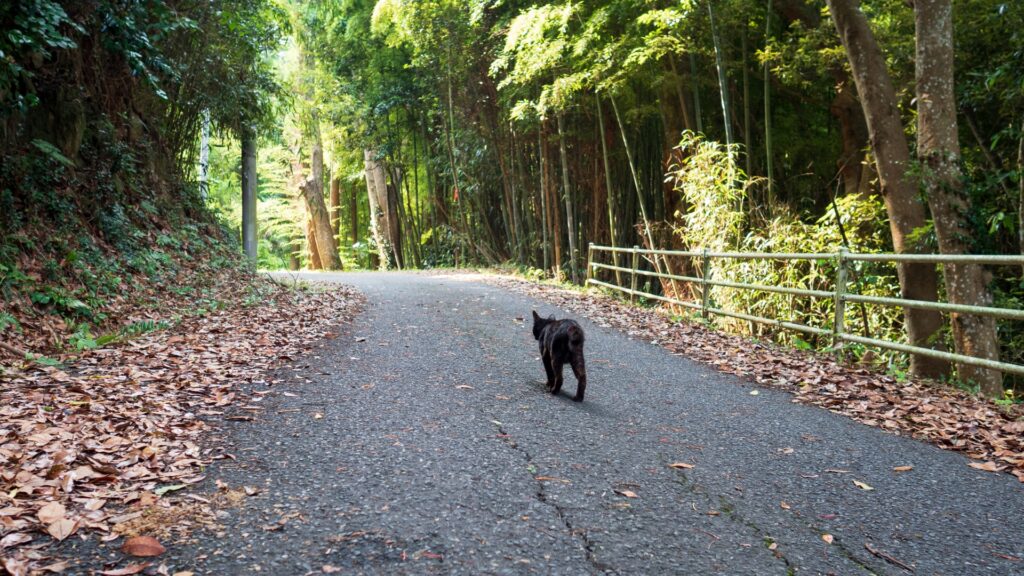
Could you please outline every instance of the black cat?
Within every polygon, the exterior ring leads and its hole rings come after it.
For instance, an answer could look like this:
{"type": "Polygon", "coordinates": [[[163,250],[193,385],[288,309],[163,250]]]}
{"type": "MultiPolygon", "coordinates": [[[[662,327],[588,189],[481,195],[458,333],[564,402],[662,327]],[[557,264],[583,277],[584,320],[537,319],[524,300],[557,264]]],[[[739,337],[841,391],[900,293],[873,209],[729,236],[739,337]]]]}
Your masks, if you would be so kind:
{"type": "Polygon", "coordinates": [[[584,332],[578,323],[570,319],[556,320],[553,316],[543,319],[533,310],[533,336],[538,340],[547,378],[547,390],[553,394],[558,394],[563,384],[563,365],[569,363],[578,382],[576,394],[574,400],[578,402],[583,400],[587,382],[583,350],[584,332]]]}

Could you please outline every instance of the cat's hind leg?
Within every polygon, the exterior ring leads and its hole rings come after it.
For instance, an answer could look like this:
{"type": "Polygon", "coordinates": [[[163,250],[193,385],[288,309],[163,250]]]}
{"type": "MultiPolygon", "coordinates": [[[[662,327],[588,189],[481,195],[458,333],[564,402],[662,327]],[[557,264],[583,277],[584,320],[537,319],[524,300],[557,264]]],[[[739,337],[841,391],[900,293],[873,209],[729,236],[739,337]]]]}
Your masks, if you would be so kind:
{"type": "Polygon", "coordinates": [[[552,364],[552,360],[549,354],[542,354],[542,359],[547,377],[545,389],[550,392],[555,387],[555,373],[552,364]]]}

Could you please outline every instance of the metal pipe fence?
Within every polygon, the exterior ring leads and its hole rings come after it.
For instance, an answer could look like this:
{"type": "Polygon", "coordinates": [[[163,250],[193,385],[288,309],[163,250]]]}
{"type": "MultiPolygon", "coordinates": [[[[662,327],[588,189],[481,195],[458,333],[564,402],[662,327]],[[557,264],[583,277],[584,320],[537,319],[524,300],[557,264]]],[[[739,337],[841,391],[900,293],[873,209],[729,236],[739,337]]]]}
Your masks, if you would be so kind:
{"type": "Polygon", "coordinates": [[[805,333],[832,337],[832,348],[839,353],[845,343],[855,343],[910,354],[942,359],[957,363],[983,367],[1024,376],[1024,365],[948,352],[848,333],[845,328],[846,303],[857,303],[933,310],[974,315],[981,315],[1010,320],[1024,320],[1024,310],[991,306],[978,306],[853,294],[848,292],[848,278],[851,262],[885,262],[944,263],[1024,266],[1024,256],[888,254],[866,254],[850,253],[844,247],[833,253],[765,253],[658,250],[601,246],[591,243],[588,248],[587,284],[627,294],[632,303],[638,296],[697,311],[708,321],[713,314],[805,333]],[[830,261],[835,265],[834,290],[826,291],[711,279],[711,267],[714,259],[830,261]],[[830,329],[776,319],[719,309],[712,306],[709,297],[711,287],[717,287],[775,293],[811,298],[832,299],[835,312],[830,329]],[[689,301],[642,291],[637,288],[639,275],[699,285],[700,301],[689,301]],[[700,262],[701,277],[670,274],[640,269],[640,255],[650,258],[673,256],[691,258],[700,262]],[[631,254],[631,268],[595,261],[595,253],[631,254]],[[600,270],[629,274],[629,288],[595,278],[594,274],[600,270]]]}

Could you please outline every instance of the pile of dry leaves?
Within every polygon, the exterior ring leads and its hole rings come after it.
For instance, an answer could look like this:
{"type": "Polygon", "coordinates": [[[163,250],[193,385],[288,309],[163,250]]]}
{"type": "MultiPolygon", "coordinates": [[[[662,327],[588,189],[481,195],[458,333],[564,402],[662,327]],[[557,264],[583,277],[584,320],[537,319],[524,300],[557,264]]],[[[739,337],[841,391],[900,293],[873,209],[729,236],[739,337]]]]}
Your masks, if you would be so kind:
{"type": "Polygon", "coordinates": [[[1003,407],[956,390],[914,381],[902,381],[866,368],[840,365],[832,357],[761,343],[715,331],[698,324],[674,321],[661,311],[630,306],[610,297],[592,292],[586,295],[554,286],[534,283],[510,276],[484,275],[483,280],[543,300],[585,316],[602,325],[614,327],[662,346],[674,353],[714,366],[717,370],[752,379],[758,383],[795,393],[795,401],[824,407],[868,425],[880,427],[895,434],[907,434],[946,449],[961,451],[971,458],[982,461],[969,463],[971,467],[992,472],[1008,471],[1024,483],[1024,411],[1019,407],[1003,407]]]}
{"type": "Polygon", "coordinates": [[[183,256],[170,257],[176,264],[164,274],[153,279],[141,274],[125,274],[112,293],[92,294],[69,272],[59,280],[45,281],[41,267],[44,260],[27,253],[21,256],[20,265],[29,283],[12,288],[4,285],[0,306],[0,316],[14,319],[17,323],[0,322],[0,362],[7,362],[9,355],[21,359],[27,354],[57,358],[76,350],[69,340],[75,332],[87,326],[92,336],[117,335],[121,330],[146,323],[156,324],[179,317],[195,315],[198,309],[209,310],[218,308],[228,302],[257,298],[266,287],[251,281],[253,275],[237,262],[220,266],[207,259],[186,262],[183,256]]]}
{"type": "MultiPolygon", "coordinates": [[[[62,571],[67,564],[49,560],[46,550],[52,543],[79,534],[109,540],[140,533],[137,524],[160,510],[152,507],[172,492],[203,480],[202,468],[215,459],[227,457],[203,435],[229,410],[242,414],[259,412],[262,395],[271,384],[267,370],[302,353],[317,341],[332,337],[331,328],[351,318],[362,299],[354,291],[335,285],[328,289],[287,290],[262,279],[263,300],[184,320],[174,328],[85,353],[62,368],[19,363],[0,376],[0,564],[11,575],[62,571]],[[253,385],[251,394],[244,392],[241,385],[253,385]]],[[[144,551],[153,546],[137,539],[132,545],[144,551]]],[[[129,574],[120,569],[108,573],[129,574]]]]}

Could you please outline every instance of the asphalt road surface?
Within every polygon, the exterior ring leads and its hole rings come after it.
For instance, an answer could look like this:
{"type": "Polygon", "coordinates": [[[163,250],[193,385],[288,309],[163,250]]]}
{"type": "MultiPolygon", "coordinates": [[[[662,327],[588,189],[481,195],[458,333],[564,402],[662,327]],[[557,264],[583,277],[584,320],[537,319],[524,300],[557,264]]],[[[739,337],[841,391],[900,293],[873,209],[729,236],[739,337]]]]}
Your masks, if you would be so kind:
{"type": "Polygon", "coordinates": [[[565,315],[549,305],[462,278],[393,273],[315,274],[316,279],[346,282],[364,291],[369,303],[356,321],[299,365],[264,403],[267,409],[253,422],[227,422],[224,434],[236,461],[223,461],[210,469],[210,481],[259,487],[261,493],[225,513],[221,536],[199,535],[195,545],[170,549],[168,564],[202,574],[730,574],[935,574],[952,575],[1024,574],[1024,486],[1011,476],[971,470],[963,456],[868,427],[815,407],[794,404],[786,393],[763,389],[583,319],[589,380],[586,401],[574,403],[575,381],[568,369],[562,394],[554,398],[543,390],[544,371],[529,327],[530,310],[565,315]],[[914,466],[909,472],[893,472],[896,466],[914,466]]]}

